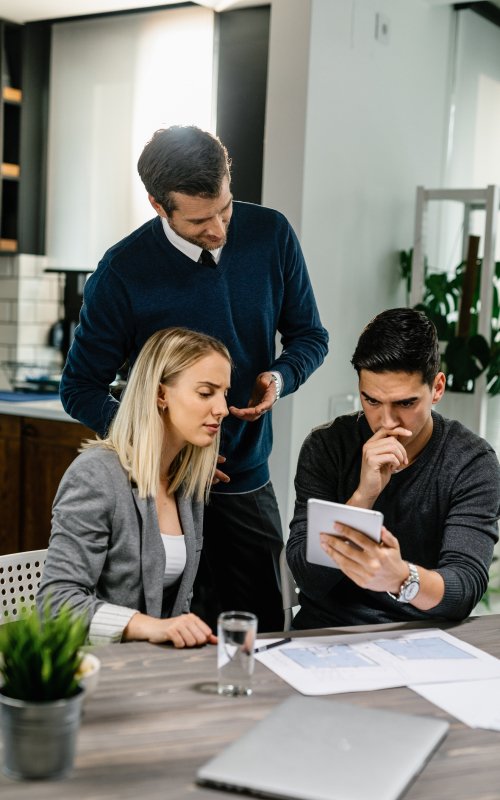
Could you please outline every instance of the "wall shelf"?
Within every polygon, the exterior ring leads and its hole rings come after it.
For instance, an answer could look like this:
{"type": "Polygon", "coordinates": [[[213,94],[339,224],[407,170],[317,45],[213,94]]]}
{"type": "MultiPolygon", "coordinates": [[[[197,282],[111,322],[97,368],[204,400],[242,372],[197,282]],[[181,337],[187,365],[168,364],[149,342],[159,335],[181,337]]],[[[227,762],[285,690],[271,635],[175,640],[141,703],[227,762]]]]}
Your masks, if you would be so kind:
{"type": "Polygon", "coordinates": [[[20,104],[22,101],[22,90],[18,89],[8,86],[3,86],[2,94],[4,102],[7,103],[20,104]]]}
{"type": "Polygon", "coordinates": [[[17,164],[6,163],[2,163],[0,169],[0,174],[2,178],[16,179],[20,177],[20,166],[17,164]]]}
{"type": "Polygon", "coordinates": [[[17,240],[8,239],[0,238],[0,252],[13,254],[17,252],[17,240]]]}

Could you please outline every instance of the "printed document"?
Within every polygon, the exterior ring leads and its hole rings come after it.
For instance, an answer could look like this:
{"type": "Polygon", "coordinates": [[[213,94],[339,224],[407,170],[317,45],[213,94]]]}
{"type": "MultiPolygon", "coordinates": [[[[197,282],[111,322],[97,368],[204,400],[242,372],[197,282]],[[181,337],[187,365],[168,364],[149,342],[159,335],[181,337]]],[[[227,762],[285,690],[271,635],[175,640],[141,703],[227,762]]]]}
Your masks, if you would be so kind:
{"type": "MultiPolygon", "coordinates": [[[[500,660],[438,629],[426,629],[412,632],[393,631],[299,638],[255,655],[256,659],[269,668],[301,693],[308,695],[317,695],[372,690],[393,687],[457,681],[469,681],[494,678],[500,679],[500,660]]],[[[260,647],[273,640],[259,640],[260,647]]]]}
{"type": "Polygon", "coordinates": [[[449,683],[412,685],[410,688],[433,704],[441,708],[470,727],[488,729],[500,731],[500,679],[453,682],[449,683]]]}

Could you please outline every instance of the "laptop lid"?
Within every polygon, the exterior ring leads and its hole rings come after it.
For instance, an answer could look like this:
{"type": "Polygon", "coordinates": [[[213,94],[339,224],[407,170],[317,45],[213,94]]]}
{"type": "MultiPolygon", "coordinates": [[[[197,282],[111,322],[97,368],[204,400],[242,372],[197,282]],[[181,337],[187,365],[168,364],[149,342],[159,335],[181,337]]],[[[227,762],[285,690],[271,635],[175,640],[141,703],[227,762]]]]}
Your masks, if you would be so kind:
{"type": "Polygon", "coordinates": [[[267,797],[302,800],[395,800],[400,797],[431,756],[448,731],[449,724],[442,720],[376,709],[369,709],[330,699],[293,696],[272,710],[269,715],[199,770],[196,777],[200,784],[267,797]]]}

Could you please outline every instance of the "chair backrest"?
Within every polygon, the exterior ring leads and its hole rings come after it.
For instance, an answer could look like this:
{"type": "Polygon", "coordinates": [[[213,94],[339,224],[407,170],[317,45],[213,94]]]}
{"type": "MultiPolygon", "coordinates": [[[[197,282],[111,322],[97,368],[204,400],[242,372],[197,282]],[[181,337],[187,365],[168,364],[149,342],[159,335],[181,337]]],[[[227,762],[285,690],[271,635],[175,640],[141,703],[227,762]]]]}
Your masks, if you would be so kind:
{"type": "Polygon", "coordinates": [[[18,618],[23,610],[31,611],[35,606],[35,599],[39,586],[47,553],[46,549],[36,550],[0,556],[0,624],[13,621],[18,618]]]}
{"type": "Polygon", "coordinates": [[[291,572],[286,559],[286,547],[284,546],[281,552],[279,561],[282,599],[282,603],[284,614],[284,630],[290,630],[294,613],[293,609],[298,605],[298,599],[297,595],[299,591],[291,572]]]}

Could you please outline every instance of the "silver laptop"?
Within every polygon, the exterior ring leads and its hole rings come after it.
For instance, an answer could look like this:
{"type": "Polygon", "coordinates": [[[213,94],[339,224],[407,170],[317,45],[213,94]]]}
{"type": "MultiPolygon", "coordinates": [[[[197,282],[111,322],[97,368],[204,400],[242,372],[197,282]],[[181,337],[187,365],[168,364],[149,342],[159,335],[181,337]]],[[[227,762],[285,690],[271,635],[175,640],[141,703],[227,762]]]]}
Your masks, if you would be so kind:
{"type": "Polygon", "coordinates": [[[368,709],[335,700],[293,696],[278,706],[248,732],[201,768],[197,774],[198,783],[224,789],[289,800],[397,800],[431,757],[447,733],[450,724],[443,720],[376,709],[368,709]]]}

